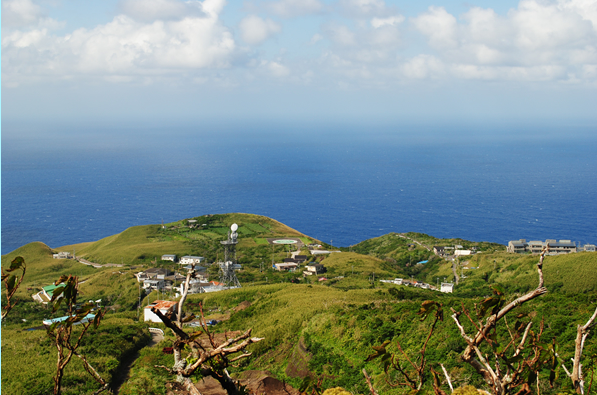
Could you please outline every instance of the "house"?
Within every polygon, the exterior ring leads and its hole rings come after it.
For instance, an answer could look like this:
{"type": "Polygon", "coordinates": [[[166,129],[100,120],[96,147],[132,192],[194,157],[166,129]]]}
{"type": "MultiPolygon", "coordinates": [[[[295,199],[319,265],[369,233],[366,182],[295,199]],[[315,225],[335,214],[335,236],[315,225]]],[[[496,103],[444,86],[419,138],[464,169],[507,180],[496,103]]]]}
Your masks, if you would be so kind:
{"type": "Polygon", "coordinates": [[[549,244],[549,254],[551,255],[572,253],[577,252],[576,244],[570,240],[562,240],[548,239],[544,242],[538,241],[531,241],[527,242],[524,238],[516,241],[509,241],[507,251],[511,253],[524,253],[528,252],[536,254],[541,252],[546,245],[549,244]]]}
{"type": "Polygon", "coordinates": [[[288,271],[293,272],[300,266],[296,263],[277,263],[273,265],[273,267],[274,269],[280,271],[288,271]]]}
{"type": "Polygon", "coordinates": [[[583,251],[588,252],[596,252],[597,250],[597,249],[596,245],[589,244],[585,244],[583,247],[583,251]]]}
{"type": "Polygon", "coordinates": [[[188,256],[184,256],[180,259],[179,264],[183,265],[190,264],[199,264],[205,259],[202,257],[194,256],[190,256],[186,255],[188,256]]]}
{"type": "Polygon", "coordinates": [[[299,263],[303,263],[307,260],[307,256],[305,255],[296,255],[294,258],[295,262],[299,263]]]}
{"type": "Polygon", "coordinates": [[[302,272],[305,275],[314,275],[321,274],[326,272],[326,269],[323,264],[310,264],[306,266],[306,270],[302,272]]]}
{"type": "Polygon", "coordinates": [[[453,289],[454,285],[453,283],[443,283],[442,281],[440,291],[444,293],[453,293],[453,289]]]}
{"type": "Polygon", "coordinates": [[[140,282],[149,279],[164,279],[168,276],[172,275],[174,273],[170,270],[165,268],[150,268],[142,272],[137,273],[136,275],[138,282],[140,282]]]}
{"type": "Polygon", "coordinates": [[[176,262],[177,256],[173,254],[164,254],[163,256],[162,254],[161,260],[166,261],[176,262]]]}
{"type": "MultiPolygon", "coordinates": [[[[59,287],[53,284],[52,284],[41,288],[43,289],[42,290],[36,294],[35,293],[32,297],[36,302],[46,304],[50,302],[52,298],[54,290],[59,287]]],[[[59,298],[63,296],[61,295],[60,294],[59,298]]]]}
{"type": "Polygon", "coordinates": [[[74,257],[68,252],[57,252],[59,253],[53,254],[53,259],[71,259],[74,257]]]}
{"type": "MultiPolygon", "coordinates": [[[[189,285],[189,289],[188,293],[191,294],[204,293],[206,287],[210,287],[214,285],[213,284],[209,282],[205,281],[202,281],[198,279],[194,279],[190,281],[189,285]]],[[[181,296],[184,292],[185,288],[185,282],[184,282],[180,284],[180,292],[181,296]]]]}
{"type": "Polygon", "coordinates": [[[443,246],[434,246],[433,248],[434,254],[441,257],[445,257],[446,254],[445,249],[443,246]]]}
{"type": "Polygon", "coordinates": [[[454,256],[467,256],[472,254],[473,252],[470,250],[455,250],[454,252],[454,256]]]}
{"type": "Polygon", "coordinates": [[[143,288],[149,290],[162,290],[165,286],[165,280],[163,279],[145,279],[143,282],[143,288]]]}
{"type": "Polygon", "coordinates": [[[179,302],[173,301],[156,300],[144,308],[144,321],[156,322],[157,323],[162,323],[162,321],[156,314],[151,311],[152,307],[158,310],[165,315],[171,307],[174,311],[177,307],[178,303],[179,302]]]}

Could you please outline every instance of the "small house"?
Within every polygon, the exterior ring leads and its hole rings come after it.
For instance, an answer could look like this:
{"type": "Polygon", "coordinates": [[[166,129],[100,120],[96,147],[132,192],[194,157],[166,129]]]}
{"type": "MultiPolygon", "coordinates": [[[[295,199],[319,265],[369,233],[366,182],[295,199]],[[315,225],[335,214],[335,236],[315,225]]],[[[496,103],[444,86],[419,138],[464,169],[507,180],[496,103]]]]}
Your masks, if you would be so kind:
{"type": "Polygon", "coordinates": [[[434,246],[433,248],[434,254],[441,257],[445,257],[446,254],[445,249],[443,246],[434,246]]]}
{"type": "Polygon", "coordinates": [[[66,252],[62,251],[64,252],[59,252],[55,254],[53,254],[53,259],[71,259],[74,257],[68,252],[66,252]]]}
{"type": "Polygon", "coordinates": [[[161,260],[166,261],[176,262],[177,256],[174,254],[164,254],[163,256],[162,254],[161,260]]]}
{"type": "Polygon", "coordinates": [[[288,271],[293,272],[300,266],[296,263],[278,263],[274,264],[274,269],[280,271],[288,271]]]}
{"type": "Polygon", "coordinates": [[[143,288],[151,291],[152,290],[162,290],[165,286],[165,280],[163,279],[147,279],[143,281],[143,288]]]}
{"type": "Polygon", "coordinates": [[[453,289],[454,285],[453,283],[443,283],[442,281],[440,291],[444,293],[453,293],[453,289]]]}
{"type": "Polygon", "coordinates": [[[314,275],[321,274],[326,272],[326,269],[323,264],[310,264],[305,267],[307,269],[302,273],[305,275],[314,275]]]}
{"type": "Polygon", "coordinates": [[[192,264],[200,264],[204,259],[203,257],[195,256],[190,256],[186,255],[188,256],[184,256],[180,259],[179,264],[183,265],[192,264]]]}

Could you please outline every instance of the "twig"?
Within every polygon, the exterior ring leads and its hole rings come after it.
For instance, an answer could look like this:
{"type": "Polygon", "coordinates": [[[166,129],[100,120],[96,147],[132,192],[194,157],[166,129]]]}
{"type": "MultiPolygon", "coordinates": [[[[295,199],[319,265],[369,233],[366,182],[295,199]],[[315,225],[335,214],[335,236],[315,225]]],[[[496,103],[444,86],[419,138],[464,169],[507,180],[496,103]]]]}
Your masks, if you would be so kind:
{"type": "Polygon", "coordinates": [[[365,369],[362,370],[372,395],[378,395],[371,382],[371,380],[365,369]]]}
{"type": "Polygon", "coordinates": [[[443,364],[440,364],[440,365],[447,380],[447,381],[452,393],[454,390],[451,381],[446,369],[445,368],[443,364]]]}

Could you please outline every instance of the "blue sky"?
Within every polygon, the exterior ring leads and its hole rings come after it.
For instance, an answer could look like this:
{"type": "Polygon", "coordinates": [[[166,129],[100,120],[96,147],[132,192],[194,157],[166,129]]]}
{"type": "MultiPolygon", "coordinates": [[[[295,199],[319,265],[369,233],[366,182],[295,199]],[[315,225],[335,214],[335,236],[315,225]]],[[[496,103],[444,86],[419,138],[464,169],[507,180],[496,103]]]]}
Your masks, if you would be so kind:
{"type": "Polygon", "coordinates": [[[590,127],[597,123],[597,2],[593,0],[454,1],[312,0],[196,1],[158,0],[2,0],[2,119],[7,133],[29,124],[62,124],[70,122],[181,123],[254,120],[373,123],[378,122],[528,122],[569,124],[571,120],[590,127]]]}

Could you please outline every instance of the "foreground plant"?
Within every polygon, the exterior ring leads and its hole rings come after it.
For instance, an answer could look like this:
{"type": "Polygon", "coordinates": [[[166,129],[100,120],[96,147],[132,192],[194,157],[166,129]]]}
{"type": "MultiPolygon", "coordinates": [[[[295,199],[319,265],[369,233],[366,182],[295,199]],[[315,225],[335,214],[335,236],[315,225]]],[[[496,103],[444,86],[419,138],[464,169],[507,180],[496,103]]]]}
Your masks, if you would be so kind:
{"type": "Polygon", "coordinates": [[[89,363],[84,355],[77,351],[84,336],[92,325],[97,328],[106,311],[102,309],[96,310],[94,303],[86,303],[77,308],[78,280],[76,276],[69,275],[60,277],[54,284],[58,286],[54,291],[50,302],[53,306],[52,313],[56,312],[63,302],[65,304],[67,313],[66,320],[58,321],[46,326],[47,334],[57,348],[57,357],[56,374],[54,378],[54,395],[61,394],[61,386],[65,368],[74,356],[81,360],[86,370],[102,387],[93,393],[98,394],[108,389],[108,384],[89,363]],[[83,327],[78,336],[72,339],[73,327],[79,324],[83,327]]]}
{"type": "Polygon", "coordinates": [[[23,257],[18,256],[13,259],[9,268],[5,270],[3,267],[1,270],[1,280],[5,287],[6,291],[6,296],[7,302],[2,308],[1,319],[3,320],[12,309],[16,305],[17,301],[13,301],[14,296],[24,278],[26,270],[25,262],[23,257]],[[21,269],[20,277],[10,273],[21,269]]]}
{"type": "MultiPolygon", "coordinates": [[[[392,387],[403,386],[409,387],[412,391],[420,391],[427,378],[426,363],[426,351],[428,343],[432,336],[438,322],[443,320],[443,311],[442,304],[431,300],[428,300],[422,303],[421,308],[417,314],[421,316],[421,321],[425,320],[428,316],[433,315],[434,319],[427,337],[424,342],[420,351],[420,356],[416,358],[411,358],[403,349],[400,343],[397,340],[397,346],[400,352],[399,355],[389,353],[386,348],[390,342],[389,340],[385,341],[382,345],[373,347],[375,353],[368,356],[366,362],[380,357],[384,368],[384,372],[388,375],[391,368],[398,373],[401,379],[394,382],[387,381],[392,387]]],[[[437,374],[432,368],[431,370],[435,378],[437,374]]],[[[438,385],[433,386],[438,388],[438,385]]]]}
{"type": "Polygon", "coordinates": [[[263,340],[262,338],[251,337],[251,328],[239,336],[219,343],[209,331],[204,318],[201,305],[201,330],[189,334],[183,331],[183,324],[195,318],[193,314],[185,315],[183,308],[187,297],[191,279],[196,277],[195,264],[188,270],[183,293],[178,303],[176,311],[172,308],[165,314],[155,307],[151,309],[173,333],[176,337],[173,347],[174,361],[173,367],[157,366],[177,375],[177,379],[191,395],[201,395],[190,378],[197,373],[215,378],[229,394],[238,394],[242,392],[239,382],[231,378],[227,370],[230,364],[252,355],[245,350],[248,345],[263,340]],[[207,335],[211,348],[204,348],[197,339],[203,334],[207,335]],[[230,356],[242,351],[241,355],[230,356]],[[187,352],[183,358],[183,351],[187,352]]]}

